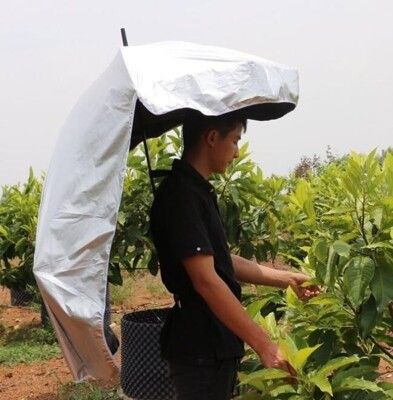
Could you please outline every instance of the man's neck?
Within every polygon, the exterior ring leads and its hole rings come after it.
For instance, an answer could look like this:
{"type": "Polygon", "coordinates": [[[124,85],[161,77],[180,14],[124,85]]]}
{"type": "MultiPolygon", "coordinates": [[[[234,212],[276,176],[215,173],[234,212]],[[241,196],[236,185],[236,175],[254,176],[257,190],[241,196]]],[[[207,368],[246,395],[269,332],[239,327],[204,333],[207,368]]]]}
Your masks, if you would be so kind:
{"type": "Polygon", "coordinates": [[[199,157],[191,155],[187,154],[189,155],[184,155],[183,154],[182,159],[188,163],[201,175],[206,179],[208,179],[212,173],[207,164],[206,161],[199,157]]]}

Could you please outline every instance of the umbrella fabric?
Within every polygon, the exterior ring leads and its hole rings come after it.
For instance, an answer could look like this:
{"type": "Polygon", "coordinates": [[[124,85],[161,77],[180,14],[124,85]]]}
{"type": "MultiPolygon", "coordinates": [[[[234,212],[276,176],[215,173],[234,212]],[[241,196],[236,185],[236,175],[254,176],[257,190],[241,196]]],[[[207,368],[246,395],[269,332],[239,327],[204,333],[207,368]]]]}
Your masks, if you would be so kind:
{"type": "Polygon", "coordinates": [[[33,270],[65,357],[75,379],[82,380],[89,376],[106,380],[118,376],[118,367],[106,343],[103,326],[109,255],[115,230],[128,151],[140,141],[144,131],[147,137],[154,137],[181,123],[186,110],[193,109],[208,115],[218,115],[230,112],[239,112],[251,119],[264,120],[279,118],[296,107],[298,96],[298,74],[294,69],[236,51],[181,42],[165,42],[155,44],[122,48],[106,70],[77,102],[60,132],[46,178],[39,213],[34,264],[33,270]]]}
{"type": "Polygon", "coordinates": [[[206,115],[218,115],[230,112],[238,112],[251,119],[260,120],[267,120],[279,118],[296,107],[298,96],[298,75],[296,70],[258,57],[237,51],[214,47],[181,42],[165,42],[149,45],[122,48],[122,53],[138,98],[132,138],[132,148],[141,140],[144,129],[147,137],[159,136],[163,132],[181,124],[185,109],[195,109],[206,115]]]}

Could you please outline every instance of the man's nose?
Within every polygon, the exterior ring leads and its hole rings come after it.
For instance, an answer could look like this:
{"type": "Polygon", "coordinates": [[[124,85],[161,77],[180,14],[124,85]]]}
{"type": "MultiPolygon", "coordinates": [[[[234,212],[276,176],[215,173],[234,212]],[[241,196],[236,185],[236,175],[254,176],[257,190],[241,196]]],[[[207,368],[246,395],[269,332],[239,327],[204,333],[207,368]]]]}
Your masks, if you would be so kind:
{"type": "Polygon", "coordinates": [[[239,150],[237,147],[234,155],[234,158],[238,158],[239,156],[239,150]]]}

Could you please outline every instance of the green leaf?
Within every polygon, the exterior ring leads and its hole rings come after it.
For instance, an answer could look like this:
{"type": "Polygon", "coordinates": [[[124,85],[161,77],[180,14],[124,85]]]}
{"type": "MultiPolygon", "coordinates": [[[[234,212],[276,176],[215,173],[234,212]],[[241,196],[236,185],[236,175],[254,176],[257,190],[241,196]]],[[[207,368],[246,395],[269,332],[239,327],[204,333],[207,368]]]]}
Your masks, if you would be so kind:
{"type": "Polygon", "coordinates": [[[322,344],[318,344],[318,345],[312,347],[308,347],[301,349],[295,354],[294,361],[296,365],[296,369],[300,371],[301,369],[302,371],[304,367],[311,354],[315,352],[322,344]]]}
{"type": "Polygon", "coordinates": [[[313,298],[309,300],[308,300],[307,304],[310,305],[312,304],[324,306],[334,305],[338,305],[341,304],[338,298],[333,295],[329,293],[323,293],[313,298]]]}
{"type": "Polygon", "coordinates": [[[301,305],[301,302],[298,298],[296,294],[293,290],[291,286],[288,286],[287,290],[286,288],[286,302],[288,307],[292,307],[297,308],[301,305]]]}
{"type": "Polygon", "coordinates": [[[305,179],[300,179],[296,187],[295,191],[292,195],[291,199],[298,207],[302,209],[309,218],[314,218],[315,214],[312,202],[312,190],[310,185],[305,179]]]}
{"type": "Polygon", "coordinates": [[[352,368],[345,370],[337,372],[334,376],[332,380],[332,384],[333,390],[334,392],[338,386],[342,384],[343,381],[349,377],[362,377],[371,373],[374,373],[375,369],[375,367],[368,365],[363,366],[353,367],[352,368]]]}
{"type": "Polygon", "coordinates": [[[248,314],[251,318],[253,318],[258,314],[262,307],[266,305],[266,304],[269,300],[269,298],[265,298],[265,299],[258,300],[251,303],[247,306],[246,310],[248,314]]]}
{"type": "Polygon", "coordinates": [[[340,382],[335,388],[335,393],[336,393],[349,390],[362,390],[374,392],[381,392],[384,390],[383,389],[379,387],[376,383],[361,379],[352,377],[348,377],[340,382]]]}
{"type": "Polygon", "coordinates": [[[277,255],[280,255],[286,258],[287,259],[295,261],[296,264],[300,266],[305,266],[305,262],[304,262],[300,259],[297,257],[293,256],[289,254],[284,253],[280,253],[277,255]]]}
{"type": "Polygon", "coordinates": [[[358,323],[360,330],[361,335],[363,338],[367,337],[372,330],[375,326],[377,321],[378,315],[377,305],[374,296],[370,294],[370,297],[361,305],[360,312],[358,316],[358,323]]]}
{"type": "Polygon", "coordinates": [[[339,256],[349,257],[350,255],[351,246],[343,241],[338,240],[333,243],[333,247],[337,254],[341,255],[339,256]]]}
{"type": "Polygon", "coordinates": [[[8,229],[7,231],[6,227],[0,225],[0,237],[3,236],[6,240],[8,237],[8,229]]]}
{"type": "Polygon", "coordinates": [[[361,247],[364,249],[375,249],[380,248],[391,249],[389,250],[393,249],[393,245],[391,243],[385,242],[377,242],[361,247]]]}
{"type": "MultiPolygon", "coordinates": [[[[274,398],[279,399],[284,397],[280,395],[285,395],[285,398],[288,398],[288,394],[296,394],[296,392],[295,388],[291,385],[285,383],[281,383],[279,382],[272,385],[269,385],[264,391],[264,396],[267,395],[267,394],[274,398]]],[[[262,397],[261,400],[265,398],[266,397],[262,397]]]]}
{"type": "Polygon", "coordinates": [[[296,354],[298,350],[295,343],[289,335],[284,338],[279,339],[279,347],[286,360],[289,362],[292,367],[296,369],[296,354]]]}
{"type": "Polygon", "coordinates": [[[280,369],[270,368],[266,368],[251,373],[241,377],[239,380],[242,385],[246,384],[250,384],[250,382],[255,381],[260,381],[280,379],[286,378],[290,376],[291,375],[287,372],[280,369]]]}
{"type": "Polygon", "coordinates": [[[279,331],[278,331],[276,322],[274,312],[270,312],[265,318],[267,328],[273,337],[278,337],[279,335],[279,331]]]}
{"type": "Polygon", "coordinates": [[[393,383],[389,382],[380,382],[378,386],[379,386],[384,390],[386,395],[387,395],[389,399],[393,399],[393,383]]]}
{"type": "Polygon", "coordinates": [[[126,218],[125,213],[121,211],[120,211],[118,215],[118,223],[122,226],[124,225],[126,218]]]}
{"type": "Polygon", "coordinates": [[[236,203],[234,204],[239,204],[239,193],[235,186],[231,186],[230,185],[229,190],[232,196],[233,200],[236,203]]]}
{"type": "Polygon", "coordinates": [[[349,193],[355,198],[359,197],[358,196],[358,187],[360,187],[356,185],[354,181],[350,176],[344,175],[341,177],[341,181],[342,185],[346,190],[349,193]]]}
{"type": "Polygon", "coordinates": [[[339,257],[332,246],[329,246],[328,260],[324,262],[317,263],[316,273],[316,277],[321,280],[324,284],[330,288],[332,288],[334,285],[337,273],[336,263],[337,263],[339,257]]]}
{"type": "Polygon", "coordinates": [[[355,355],[348,357],[341,357],[330,360],[321,368],[317,370],[316,375],[319,375],[323,377],[326,377],[336,370],[343,367],[354,363],[359,361],[359,357],[355,355]]]}
{"type": "Polygon", "coordinates": [[[346,293],[354,305],[358,307],[364,299],[365,291],[368,286],[373,278],[375,269],[375,265],[373,261],[368,257],[359,257],[361,256],[351,259],[346,268],[344,274],[344,288],[346,293]]]}
{"type": "Polygon", "coordinates": [[[310,377],[309,381],[318,387],[322,392],[327,393],[332,396],[333,394],[331,385],[328,379],[327,378],[320,375],[315,375],[310,377]]]}
{"type": "Polygon", "coordinates": [[[377,304],[378,311],[381,312],[385,309],[387,305],[393,298],[393,259],[387,254],[384,255],[376,256],[377,267],[376,265],[374,276],[370,284],[371,290],[376,300],[377,304]]]}
{"type": "Polygon", "coordinates": [[[27,238],[25,237],[23,237],[19,239],[15,246],[15,250],[18,254],[19,253],[25,249],[27,242],[27,238]]]}
{"type": "Polygon", "coordinates": [[[279,333],[279,332],[276,325],[274,317],[274,313],[271,313],[265,317],[261,316],[263,315],[258,314],[254,317],[254,321],[259,324],[262,328],[268,332],[271,337],[278,337],[279,333]]]}
{"type": "Polygon", "coordinates": [[[372,164],[376,162],[375,156],[376,154],[377,148],[374,148],[367,156],[365,163],[365,169],[368,170],[372,164]]]}
{"type": "Polygon", "coordinates": [[[310,399],[308,395],[295,394],[287,398],[287,400],[308,400],[310,399]]]}

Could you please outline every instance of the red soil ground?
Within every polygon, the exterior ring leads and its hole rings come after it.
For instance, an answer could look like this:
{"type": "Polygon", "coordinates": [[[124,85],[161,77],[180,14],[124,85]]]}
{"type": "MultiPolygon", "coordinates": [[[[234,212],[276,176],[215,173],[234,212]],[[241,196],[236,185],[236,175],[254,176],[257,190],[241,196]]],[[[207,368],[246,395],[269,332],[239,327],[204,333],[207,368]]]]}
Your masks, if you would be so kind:
{"type": "MultiPolygon", "coordinates": [[[[63,357],[57,357],[47,361],[35,363],[28,365],[21,364],[11,367],[7,367],[0,365],[0,400],[56,400],[59,386],[72,381],[72,377],[65,361],[63,357]]],[[[39,326],[40,322],[40,313],[27,307],[11,307],[10,302],[10,295],[8,290],[0,288],[0,321],[4,326],[19,329],[28,326],[39,326]]],[[[131,306],[126,310],[121,307],[112,307],[113,320],[119,320],[124,313],[142,309],[160,306],[169,306],[173,303],[171,296],[163,294],[153,296],[146,288],[144,282],[138,282],[137,280],[133,286],[132,301],[127,304],[131,306]]],[[[114,327],[115,332],[120,338],[120,327],[118,323],[114,327]]]]}

